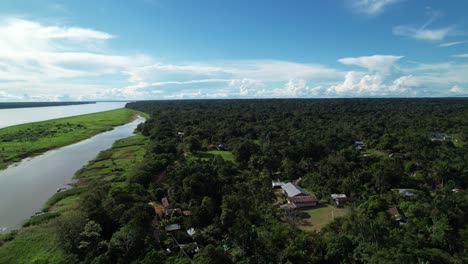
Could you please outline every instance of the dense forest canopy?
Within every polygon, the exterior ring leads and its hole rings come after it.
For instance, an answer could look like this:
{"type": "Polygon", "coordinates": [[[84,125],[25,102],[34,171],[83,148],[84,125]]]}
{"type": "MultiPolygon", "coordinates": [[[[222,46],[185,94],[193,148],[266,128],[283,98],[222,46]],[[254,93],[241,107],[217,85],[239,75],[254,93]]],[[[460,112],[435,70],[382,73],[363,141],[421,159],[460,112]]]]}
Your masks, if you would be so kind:
{"type": "Polygon", "coordinates": [[[426,99],[224,100],[147,101],[130,103],[126,107],[151,114],[151,118],[137,129],[150,139],[144,160],[124,182],[113,183],[97,180],[81,201],[80,213],[61,223],[58,234],[72,261],[86,263],[408,263],[466,263],[468,259],[468,198],[465,190],[468,182],[468,99],[426,99]],[[284,182],[295,182],[320,201],[316,209],[291,211],[280,208],[271,184],[278,179],[284,182]],[[301,215],[325,208],[336,207],[330,194],[343,194],[353,199],[339,212],[346,212],[343,217],[335,217],[323,228],[311,230],[301,228],[301,215]]]}

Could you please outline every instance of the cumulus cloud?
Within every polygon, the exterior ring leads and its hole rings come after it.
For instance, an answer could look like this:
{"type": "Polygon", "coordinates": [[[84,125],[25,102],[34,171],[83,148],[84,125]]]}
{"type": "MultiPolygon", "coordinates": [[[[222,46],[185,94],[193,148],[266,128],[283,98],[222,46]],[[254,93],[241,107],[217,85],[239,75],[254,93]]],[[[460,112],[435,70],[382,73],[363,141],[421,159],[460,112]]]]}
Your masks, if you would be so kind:
{"type": "Polygon", "coordinates": [[[449,91],[450,93],[461,94],[467,93],[467,92],[457,85],[453,86],[449,91]]]}
{"type": "Polygon", "coordinates": [[[305,79],[291,79],[286,82],[282,88],[276,88],[271,91],[271,97],[276,97],[297,98],[322,97],[323,91],[322,86],[310,87],[305,79]]]}
{"type": "Polygon", "coordinates": [[[399,0],[353,0],[352,3],[353,7],[358,11],[369,15],[376,15],[383,12],[386,8],[392,4],[399,2],[399,0]]]}
{"type": "Polygon", "coordinates": [[[372,55],[374,56],[352,57],[339,59],[338,61],[343,64],[348,65],[353,65],[362,67],[370,70],[368,71],[385,73],[389,71],[396,61],[400,60],[404,56],[382,55],[372,55]]]}
{"type": "Polygon", "coordinates": [[[351,71],[346,74],[345,79],[343,83],[331,86],[326,90],[330,95],[350,96],[397,96],[409,92],[411,88],[418,84],[413,80],[411,75],[407,76],[402,76],[394,80],[390,84],[386,84],[382,75],[378,74],[367,74],[351,71]]]}
{"type": "Polygon", "coordinates": [[[468,58],[468,54],[456,54],[458,55],[453,55],[453,57],[460,58],[468,58]]]}
{"type": "MultiPolygon", "coordinates": [[[[103,52],[105,42],[116,37],[109,33],[92,29],[59,25],[45,25],[35,21],[12,18],[2,18],[0,22],[0,67],[0,89],[10,89],[9,93],[17,96],[19,92],[11,91],[12,86],[33,96],[38,96],[50,91],[47,87],[60,83],[63,87],[49,94],[52,101],[64,88],[69,90],[70,98],[82,96],[84,84],[80,84],[79,79],[105,75],[120,75],[126,68],[141,66],[152,62],[150,57],[139,55],[129,56],[103,52]],[[76,85],[80,85],[79,89],[72,89],[76,85]]],[[[82,83],[88,83],[89,89],[95,92],[100,85],[96,83],[90,83],[89,79],[82,83]]]]}

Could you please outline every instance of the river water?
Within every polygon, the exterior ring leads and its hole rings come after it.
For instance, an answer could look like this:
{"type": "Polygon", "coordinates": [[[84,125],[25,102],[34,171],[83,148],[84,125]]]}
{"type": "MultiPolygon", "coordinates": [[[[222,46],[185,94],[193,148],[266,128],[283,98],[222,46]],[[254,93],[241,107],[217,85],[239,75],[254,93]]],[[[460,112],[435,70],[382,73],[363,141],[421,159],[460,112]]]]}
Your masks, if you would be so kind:
{"type": "Polygon", "coordinates": [[[78,143],[47,152],[45,154],[29,159],[27,159],[0,172],[0,233],[7,232],[20,227],[22,222],[35,213],[40,211],[48,199],[56,192],[58,188],[63,187],[70,183],[76,171],[81,168],[98,155],[100,151],[110,148],[115,141],[124,138],[131,136],[139,123],[144,122],[144,118],[141,117],[128,124],[117,127],[112,130],[97,135],[91,138],[78,143]]]}
{"type": "Polygon", "coordinates": [[[0,109],[0,128],[21,124],[47,120],[78,115],[93,113],[122,108],[125,106],[126,102],[97,102],[99,103],[91,104],[72,105],[64,106],[36,107],[7,109],[0,109]]]}

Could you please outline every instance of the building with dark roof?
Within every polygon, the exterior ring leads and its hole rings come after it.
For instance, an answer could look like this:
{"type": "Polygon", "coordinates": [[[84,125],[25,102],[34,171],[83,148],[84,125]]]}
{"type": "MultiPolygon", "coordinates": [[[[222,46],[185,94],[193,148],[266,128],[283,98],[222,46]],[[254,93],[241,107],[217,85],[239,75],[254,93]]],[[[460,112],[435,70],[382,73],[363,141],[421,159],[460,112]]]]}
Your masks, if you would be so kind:
{"type": "Polygon", "coordinates": [[[291,204],[298,208],[305,207],[316,206],[318,202],[318,200],[314,195],[298,196],[300,195],[293,197],[288,197],[288,204],[291,204]]]}

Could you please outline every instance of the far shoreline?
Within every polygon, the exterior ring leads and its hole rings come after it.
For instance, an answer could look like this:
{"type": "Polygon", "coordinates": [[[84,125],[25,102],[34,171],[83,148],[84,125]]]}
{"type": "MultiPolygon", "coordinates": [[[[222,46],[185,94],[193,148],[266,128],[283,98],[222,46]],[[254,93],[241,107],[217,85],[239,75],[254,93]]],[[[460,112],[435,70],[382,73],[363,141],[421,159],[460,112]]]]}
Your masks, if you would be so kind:
{"type": "Polygon", "coordinates": [[[22,108],[43,107],[61,106],[76,105],[91,104],[95,104],[98,102],[94,101],[78,101],[74,102],[0,102],[0,109],[7,109],[22,108]]]}

